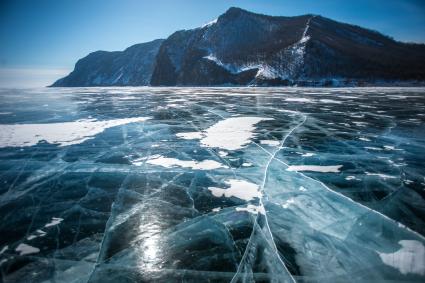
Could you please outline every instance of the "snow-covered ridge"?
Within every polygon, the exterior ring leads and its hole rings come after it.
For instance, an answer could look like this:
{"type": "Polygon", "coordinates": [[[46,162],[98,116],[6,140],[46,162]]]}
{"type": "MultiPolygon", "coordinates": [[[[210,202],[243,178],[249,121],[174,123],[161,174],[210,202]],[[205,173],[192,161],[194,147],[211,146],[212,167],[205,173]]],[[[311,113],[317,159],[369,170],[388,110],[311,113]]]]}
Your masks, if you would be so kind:
{"type": "Polygon", "coordinates": [[[273,67],[265,63],[255,63],[253,62],[241,65],[226,63],[224,63],[218,58],[214,54],[210,54],[202,58],[212,61],[217,64],[217,65],[222,67],[228,71],[233,74],[238,74],[245,71],[256,69],[258,69],[258,71],[256,75],[258,77],[270,78],[271,79],[279,77],[279,72],[273,67]]]}
{"type": "Polygon", "coordinates": [[[201,26],[201,28],[209,27],[217,23],[218,19],[218,18],[215,19],[201,26]]]}
{"type": "Polygon", "coordinates": [[[249,62],[242,64],[225,63],[212,52],[210,51],[208,55],[203,57],[203,58],[211,61],[222,67],[234,75],[249,70],[258,69],[256,76],[256,78],[274,79],[278,78],[285,79],[294,75],[300,68],[304,62],[305,50],[307,42],[311,39],[308,33],[311,20],[316,16],[312,16],[307,20],[305,28],[299,41],[279,52],[275,55],[276,67],[262,60],[258,60],[257,62],[249,62]],[[282,61],[287,65],[286,68],[280,68],[282,61]]]}

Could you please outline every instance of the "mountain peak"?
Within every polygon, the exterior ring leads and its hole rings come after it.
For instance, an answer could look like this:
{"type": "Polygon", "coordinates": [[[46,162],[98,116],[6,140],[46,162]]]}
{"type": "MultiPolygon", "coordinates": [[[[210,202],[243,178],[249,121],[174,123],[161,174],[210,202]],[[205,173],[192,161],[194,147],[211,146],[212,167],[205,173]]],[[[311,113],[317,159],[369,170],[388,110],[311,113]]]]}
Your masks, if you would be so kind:
{"type": "Polygon", "coordinates": [[[238,7],[230,7],[225,13],[225,14],[234,13],[252,13],[248,11],[238,7]]]}
{"type": "Polygon", "coordinates": [[[238,16],[244,14],[255,14],[253,13],[248,11],[241,8],[235,7],[230,7],[225,13],[220,16],[223,17],[230,17],[230,18],[238,16]]]}

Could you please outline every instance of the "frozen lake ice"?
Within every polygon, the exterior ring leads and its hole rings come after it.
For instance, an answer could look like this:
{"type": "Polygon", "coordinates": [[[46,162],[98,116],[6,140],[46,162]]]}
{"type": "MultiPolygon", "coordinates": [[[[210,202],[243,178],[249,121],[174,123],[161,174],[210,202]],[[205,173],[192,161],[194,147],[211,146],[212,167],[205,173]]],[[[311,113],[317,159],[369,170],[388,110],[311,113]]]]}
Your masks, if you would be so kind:
{"type": "Polygon", "coordinates": [[[425,282],[425,88],[340,88],[336,89],[282,88],[124,88],[56,88],[0,91],[0,260],[1,282],[386,282],[425,282]]]}

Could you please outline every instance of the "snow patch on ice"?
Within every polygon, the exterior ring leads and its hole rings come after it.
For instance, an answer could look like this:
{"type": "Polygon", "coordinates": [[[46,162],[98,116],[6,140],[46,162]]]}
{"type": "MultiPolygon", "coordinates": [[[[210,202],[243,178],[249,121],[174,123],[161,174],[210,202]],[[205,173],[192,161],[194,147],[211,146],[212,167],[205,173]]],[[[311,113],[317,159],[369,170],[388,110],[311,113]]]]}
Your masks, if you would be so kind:
{"type": "Polygon", "coordinates": [[[261,144],[265,145],[276,146],[280,145],[280,142],[276,140],[261,140],[260,143],[261,144]]]}
{"type": "Polygon", "coordinates": [[[315,102],[311,99],[305,98],[286,98],[285,101],[292,102],[310,103],[314,103],[315,102]]]}
{"type": "Polygon", "coordinates": [[[21,256],[30,254],[39,253],[40,251],[40,249],[36,247],[31,246],[24,243],[20,243],[22,244],[19,244],[15,250],[15,251],[19,252],[19,253],[21,256]]]}
{"type": "Polygon", "coordinates": [[[143,117],[137,117],[135,118],[129,118],[99,121],[91,119],[85,120],[79,120],[72,122],[37,124],[10,124],[0,125],[0,147],[26,147],[35,145],[42,140],[52,144],[59,144],[59,146],[67,146],[81,143],[92,138],[96,135],[103,132],[105,129],[135,122],[144,122],[149,118],[143,117]]]}
{"type": "Polygon", "coordinates": [[[307,191],[307,189],[305,187],[301,186],[299,188],[300,191],[307,191]]]}
{"type": "Polygon", "coordinates": [[[287,209],[290,205],[295,203],[295,199],[294,198],[290,198],[290,199],[286,201],[286,202],[281,205],[283,208],[287,209]]]}
{"type": "Polygon", "coordinates": [[[191,168],[197,170],[211,170],[221,168],[228,168],[217,161],[211,160],[196,161],[192,160],[182,160],[174,158],[170,158],[159,155],[155,155],[146,161],[146,163],[159,166],[166,167],[166,168],[179,167],[191,168]]]}
{"type": "Polygon", "coordinates": [[[407,274],[411,273],[414,274],[425,275],[425,249],[424,245],[420,242],[415,240],[402,240],[398,242],[402,246],[401,249],[393,253],[379,253],[380,258],[385,264],[393,267],[399,270],[403,274],[407,274]]]}
{"type": "Polygon", "coordinates": [[[52,217],[52,218],[51,222],[47,223],[44,227],[48,228],[47,227],[55,226],[61,223],[64,219],[62,218],[52,217]]]}
{"type": "Polygon", "coordinates": [[[216,147],[228,150],[235,150],[240,149],[248,144],[254,136],[253,132],[255,129],[254,125],[262,121],[272,120],[271,118],[257,117],[233,117],[221,121],[208,128],[205,132],[205,137],[201,139],[201,145],[207,147],[216,147]]]}
{"type": "Polygon", "coordinates": [[[366,175],[373,176],[377,176],[384,179],[392,179],[397,177],[389,175],[378,173],[374,173],[366,172],[365,171],[366,175]]]}
{"type": "Polygon", "coordinates": [[[180,138],[185,139],[191,140],[192,139],[201,139],[203,136],[204,135],[200,132],[186,132],[184,133],[177,133],[176,136],[180,138]]]}
{"type": "Polygon", "coordinates": [[[264,206],[260,205],[261,206],[251,205],[253,204],[248,204],[247,207],[236,207],[235,210],[238,211],[245,211],[249,213],[256,214],[260,213],[261,214],[265,215],[265,211],[264,206]]]}
{"type": "Polygon", "coordinates": [[[330,99],[320,99],[319,101],[323,103],[334,104],[340,104],[343,102],[339,101],[330,99]]]}
{"type": "Polygon", "coordinates": [[[336,173],[340,172],[340,167],[341,169],[342,165],[340,165],[322,166],[316,165],[291,165],[285,170],[290,171],[310,171],[314,172],[331,173],[336,173]]]}
{"type": "Polygon", "coordinates": [[[228,155],[228,152],[223,151],[219,151],[218,153],[220,157],[224,157],[228,155]]]}
{"type": "Polygon", "coordinates": [[[214,187],[210,187],[208,188],[215,197],[234,197],[248,201],[252,200],[255,198],[260,198],[261,194],[259,190],[259,186],[253,183],[242,180],[230,179],[224,182],[231,187],[225,189],[214,187]]]}
{"type": "Polygon", "coordinates": [[[351,175],[346,177],[345,176],[345,180],[349,180],[347,181],[352,180],[357,180],[357,178],[355,176],[351,175]]]}

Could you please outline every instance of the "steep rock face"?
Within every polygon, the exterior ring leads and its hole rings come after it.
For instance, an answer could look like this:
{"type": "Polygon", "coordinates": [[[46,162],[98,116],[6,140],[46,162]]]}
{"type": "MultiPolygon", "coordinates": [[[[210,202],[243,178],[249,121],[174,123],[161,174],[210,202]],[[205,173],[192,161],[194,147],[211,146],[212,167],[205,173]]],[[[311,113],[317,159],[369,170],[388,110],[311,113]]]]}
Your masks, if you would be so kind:
{"type": "Polygon", "coordinates": [[[67,86],[130,86],[147,85],[150,83],[152,72],[154,68],[156,55],[163,40],[159,39],[150,42],[134,45],[123,51],[117,51],[113,52],[101,51],[94,52],[81,59],[76,63],[74,71],[67,76],[55,82],[52,86],[56,87],[67,86]]]}
{"type": "Polygon", "coordinates": [[[296,72],[293,65],[299,62],[292,62],[297,59],[285,50],[298,42],[303,35],[305,27],[311,16],[289,17],[273,17],[251,13],[237,8],[231,8],[216,20],[200,28],[186,31],[179,31],[170,36],[162,45],[157,57],[157,64],[152,77],[151,85],[206,85],[229,84],[245,84],[254,83],[256,78],[276,78],[280,73],[283,77],[285,72],[289,75],[296,72]]]}
{"type": "Polygon", "coordinates": [[[308,30],[309,42],[307,43],[304,61],[305,61],[303,72],[304,77],[312,79],[329,78],[333,77],[369,80],[425,80],[425,45],[421,44],[411,44],[394,41],[394,40],[377,32],[352,25],[340,23],[323,17],[317,16],[312,19],[308,30]]]}
{"type": "Polygon", "coordinates": [[[217,19],[201,28],[176,32],[163,43],[157,56],[157,63],[151,79],[151,85],[204,85],[243,84],[269,85],[304,84],[328,81],[336,79],[344,83],[352,81],[404,80],[425,80],[425,45],[400,43],[374,31],[347,24],[336,22],[320,16],[308,15],[293,17],[274,17],[252,13],[238,8],[231,8],[217,19]]]}

